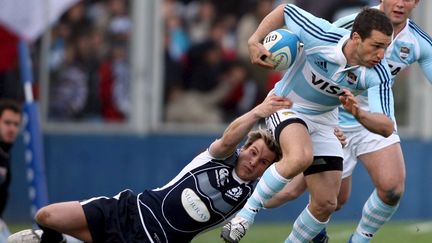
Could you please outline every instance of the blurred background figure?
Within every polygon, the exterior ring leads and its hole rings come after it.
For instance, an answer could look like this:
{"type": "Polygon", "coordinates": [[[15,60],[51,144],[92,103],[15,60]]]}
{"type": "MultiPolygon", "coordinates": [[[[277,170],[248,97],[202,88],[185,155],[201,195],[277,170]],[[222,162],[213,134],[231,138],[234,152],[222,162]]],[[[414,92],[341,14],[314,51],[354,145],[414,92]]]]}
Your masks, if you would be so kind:
{"type": "Polygon", "coordinates": [[[12,100],[0,99],[0,242],[6,242],[9,231],[3,219],[3,214],[6,208],[9,197],[9,188],[11,181],[11,149],[18,135],[20,129],[20,125],[22,120],[22,112],[19,104],[12,100]]]}
{"type": "Polygon", "coordinates": [[[16,80],[19,80],[18,73],[17,65],[18,61],[18,52],[17,48],[18,42],[18,37],[5,28],[0,24],[0,51],[1,55],[0,62],[0,98],[5,98],[22,99],[23,95],[21,84],[16,80]]]}
{"type": "Polygon", "coordinates": [[[320,17],[332,22],[340,18],[340,17],[348,15],[352,13],[358,12],[361,8],[370,4],[375,1],[365,0],[330,0],[324,1],[302,0],[298,0],[294,2],[298,6],[308,11],[318,17],[320,17]]]}

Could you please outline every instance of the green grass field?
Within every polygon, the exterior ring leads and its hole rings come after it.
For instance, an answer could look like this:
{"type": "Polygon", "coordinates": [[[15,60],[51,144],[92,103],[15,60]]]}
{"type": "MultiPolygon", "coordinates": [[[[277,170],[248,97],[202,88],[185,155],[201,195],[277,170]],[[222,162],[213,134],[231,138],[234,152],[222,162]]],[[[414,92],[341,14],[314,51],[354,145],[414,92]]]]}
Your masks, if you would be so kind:
{"type": "MultiPolygon", "coordinates": [[[[377,234],[372,242],[377,243],[432,243],[432,221],[424,222],[413,222],[409,221],[405,222],[398,221],[386,224],[377,234]]],[[[264,243],[283,242],[291,229],[291,223],[280,223],[276,224],[257,224],[253,226],[245,237],[241,242],[244,243],[264,243]]],[[[345,243],[355,227],[355,223],[338,223],[334,222],[329,225],[328,230],[331,243],[345,243]]],[[[219,236],[220,229],[218,227],[217,229],[207,232],[197,237],[192,243],[203,243],[222,242],[219,236]]],[[[9,225],[11,232],[16,232],[23,229],[31,227],[30,225],[9,225]]]]}
{"type": "MultiPolygon", "coordinates": [[[[402,222],[390,223],[386,225],[377,233],[372,242],[379,243],[432,243],[432,221],[427,222],[402,222]]],[[[291,223],[284,224],[258,224],[253,226],[241,242],[244,243],[261,243],[284,242],[284,241],[291,229],[291,223]]],[[[328,228],[331,243],[345,243],[356,226],[354,223],[331,223],[328,228]]],[[[198,243],[221,242],[219,235],[220,229],[215,229],[215,230],[207,232],[197,237],[192,243],[198,243]]]]}

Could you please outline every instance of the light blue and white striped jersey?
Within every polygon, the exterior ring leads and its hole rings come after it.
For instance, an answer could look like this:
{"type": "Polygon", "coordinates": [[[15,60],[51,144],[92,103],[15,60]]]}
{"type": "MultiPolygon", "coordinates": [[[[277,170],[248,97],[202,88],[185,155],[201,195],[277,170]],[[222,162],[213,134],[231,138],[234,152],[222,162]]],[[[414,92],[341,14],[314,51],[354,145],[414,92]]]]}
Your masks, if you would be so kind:
{"type": "MultiPolygon", "coordinates": [[[[418,62],[426,78],[432,83],[432,38],[426,33],[410,19],[408,19],[405,28],[396,36],[395,36],[390,46],[387,48],[385,56],[391,71],[392,77],[391,85],[393,85],[395,80],[395,76],[401,71],[413,63],[418,62]]],[[[351,128],[359,128],[361,126],[353,116],[340,107],[339,119],[340,125],[345,130],[351,128]]],[[[351,29],[355,18],[358,14],[353,14],[342,18],[335,22],[334,24],[343,28],[351,29]]],[[[369,107],[374,101],[367,99],[368,93],[367,91],[358,96],[362,108],[368,110],[369,107]]],[[[392,114],[391,112],[391,117],[395,122],[393,103],[393,95],[391,91],[389,94],[392,114]]],[[[374,7],[375,8],[379,9],[379,5],[374,7]]]]}
{"type": "Polygon", "coordinates": [[[342,48],[349,38],[350,31],[342,28],[338,28],[325,20],[314,16],[292,4],[287,4],[284,9],[285,23],[288,29],[298,36],[304,47],[302,52],[292,66],[275,86],[274,91],[276,95],[288,97],[294,102],[293,109],[305,115],[319,115],[328,112],[332,114],[324,119],[317,117],[316,121],[328,124],[337,124],[337,108],[340,104],[338,97],[343,94],[342,89],[348,89],[355,95],[369,89],[370,97],[375,105],[371,110],[390,115],[390,106],[387,95],[390,88],[390,73],[387,62],[384,60],[372,68],[361,66],[348,66],[346,58],[342,52],[342,48]]]}

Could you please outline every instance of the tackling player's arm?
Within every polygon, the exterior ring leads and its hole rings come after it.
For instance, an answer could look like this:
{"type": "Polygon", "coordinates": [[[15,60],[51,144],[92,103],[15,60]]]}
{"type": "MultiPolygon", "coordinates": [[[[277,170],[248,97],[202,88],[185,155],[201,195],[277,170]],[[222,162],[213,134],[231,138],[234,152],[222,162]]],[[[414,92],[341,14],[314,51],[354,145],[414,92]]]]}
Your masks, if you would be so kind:
{"type": "Polygon", "coordinates": [[[288,98],[281,97],[274,95],[269,95],[262,103],[258,105],[250,111],[241,116],[235,120],[228,126],[224,132],[222,137],[211,144],[209,150],[210,154],[216,158],[225,158],[229,156],[234,153],[240,143],[257,122],[262,118],[265,118],[269,116],[279,110],[289,108],[292,106],[292,102],[288,98]]]}
{"type": "Polygon", "coordinates": [[[361,109],[358,104],[353,94],[348,90],[344,89],[344,95],[340,96],[339,99],[343,106],[345,110],[351,113],[365,128],[374,133],[379,134],[385,137],[389,136],[393,133],[394,129],[394,123],[389,117],[382,113],[371,112],[361,109]]]}

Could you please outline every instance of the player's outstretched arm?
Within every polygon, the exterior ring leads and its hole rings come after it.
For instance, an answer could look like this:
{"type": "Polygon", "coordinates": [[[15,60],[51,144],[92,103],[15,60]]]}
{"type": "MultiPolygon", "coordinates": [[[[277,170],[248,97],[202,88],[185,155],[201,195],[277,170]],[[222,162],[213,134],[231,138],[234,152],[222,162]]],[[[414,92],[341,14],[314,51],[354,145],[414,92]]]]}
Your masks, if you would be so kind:
{"type": "Polygon", "coordinates": [[[394,129],[394,124],[392,120],[384,114],[378,113],[374,113],[361,109],[358,104],[353,94],[348,90],[344,89],[344,95],[340,96],[339,99],[343,106],[345,110],[351,113],[365,128],[374,133],[379,134],[385,137],[389,136],[393,133],[394,129]]]}
{"type": "Polygon", "coordinates": [[[281,28],[284,24],[284,10],[285,4],[280,5],[271,12],[262,20],[257,29],[248,40],[248,44],[250,59],[253,64],[259,65],[263,67],[273,69],[273,65],[267,62],[265,62],[263,56],[271,57],[271,53],[267,50],[266,50],[262,44],[263,40],[267,34],[276,29],[281,28]]]}
{"type": "Polygon", "coordinates": [[[217,158],[223,158],[228,156],[232,154],[236,149],[239,144],[248,133],[253,127],[261,118],[265,118],[269,116],[279,110],[289,108],[292,106],[292,102],[288,99],[284,97],[280,97],[275,95],[269,95],[262,103],[258,105],[250,111],[239,117],[230,124],[228,126],[224,132],[222,137],[214,142],[210,147],[210,154],[217,158]]]}

